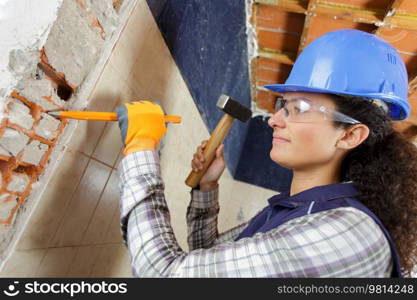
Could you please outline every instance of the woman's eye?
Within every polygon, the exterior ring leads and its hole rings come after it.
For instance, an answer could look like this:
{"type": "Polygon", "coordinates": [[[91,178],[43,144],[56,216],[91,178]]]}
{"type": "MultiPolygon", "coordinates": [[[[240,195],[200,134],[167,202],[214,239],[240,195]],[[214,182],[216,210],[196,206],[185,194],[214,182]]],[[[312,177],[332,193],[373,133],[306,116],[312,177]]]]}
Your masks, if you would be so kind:
{"type": "Polygon", "coordinates": [[[297,114],[301,114],[306,112],[307,110],[304,109],[299,107],[294,107],[294,112],[297,114]]]}

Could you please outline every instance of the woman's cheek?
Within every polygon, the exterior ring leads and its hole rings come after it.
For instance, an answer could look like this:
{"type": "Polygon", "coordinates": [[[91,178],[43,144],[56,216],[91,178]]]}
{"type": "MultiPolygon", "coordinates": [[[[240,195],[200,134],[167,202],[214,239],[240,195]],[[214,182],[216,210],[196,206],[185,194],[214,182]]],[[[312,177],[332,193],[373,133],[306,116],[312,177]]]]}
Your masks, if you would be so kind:
{"type": "Polygon", "coordinates": [[[333,133],[328,132],[323,128],[315,130],[311,130],[301,135],[300,136],[299,145],[297,145],[297,149],[302,152],[304,157],[310,161],[314,161],[318,163],[323,162],[327,162],[332,156],[334,151],[333,142],[329,138],[333,133]]]}
{"type": "Polygon", "coordinates": [[[296,153],[299,153],[299,158],[303,161],[313,161],[317,159],[320,160],[324,154],[325,156],[327,152],[325,133],[321,130],[312,128],[312,130],[305,131],[301,132],[297,135],[297,139],[294,139],[294,149],[296,153]]]}

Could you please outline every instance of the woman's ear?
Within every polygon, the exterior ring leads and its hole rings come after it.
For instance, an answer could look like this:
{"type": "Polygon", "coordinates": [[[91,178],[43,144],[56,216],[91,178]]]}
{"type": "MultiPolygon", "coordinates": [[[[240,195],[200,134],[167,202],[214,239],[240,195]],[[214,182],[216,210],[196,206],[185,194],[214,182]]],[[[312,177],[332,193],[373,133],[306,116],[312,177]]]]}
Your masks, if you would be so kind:
{"type": "Polygon", "coordinates": [[[352,149],[356,147],[362,143],[369,135],[369,129],[366,125],[362,124],[357,124],[345,130],[344,129],[344,134],[338,139],[335,145],[336,147],[347,150],[352,149]]]}

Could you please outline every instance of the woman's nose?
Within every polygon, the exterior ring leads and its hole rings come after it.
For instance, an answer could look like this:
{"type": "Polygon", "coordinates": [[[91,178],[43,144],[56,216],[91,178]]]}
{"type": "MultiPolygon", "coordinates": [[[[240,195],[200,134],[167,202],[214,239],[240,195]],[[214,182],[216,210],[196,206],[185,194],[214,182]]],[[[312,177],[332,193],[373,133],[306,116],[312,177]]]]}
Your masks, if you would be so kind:
{"type": "Polygon", "coordinates": [[[284,117],[282,113],[282,109],[276,112],[270,117],[268,121],[268,125],[273,128],[274,126],[285,127],[285,122],[284,117]]]}

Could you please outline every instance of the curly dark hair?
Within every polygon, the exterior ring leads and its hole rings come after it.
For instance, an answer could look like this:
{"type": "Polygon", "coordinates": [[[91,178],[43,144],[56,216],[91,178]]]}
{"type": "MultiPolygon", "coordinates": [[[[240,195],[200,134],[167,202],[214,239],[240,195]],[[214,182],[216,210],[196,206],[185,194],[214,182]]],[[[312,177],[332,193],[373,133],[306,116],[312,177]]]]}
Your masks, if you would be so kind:
{"type": "MultiPolygon", "coordinates": [[[[333,95],[335,105],[337,110],[365,124],[370,129],[369,136],[360,145],[350,151],[343,160],[341,170],[341,181],[352,181],[360,192],[359,200],[371,210],[379,218],[390,233],[398,250],[400,258],[403,277],[411,277],[411,273],[417,262],[417,147],[398,131],[394,130],[392,121],[385,111],[373,103],[371,99],[349,96],[333,95]]],[[[346,128],[353,125],[334,121],[334,126],[346,128]]]]}

